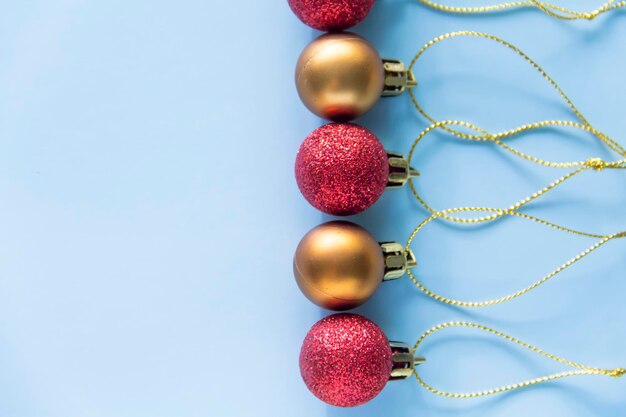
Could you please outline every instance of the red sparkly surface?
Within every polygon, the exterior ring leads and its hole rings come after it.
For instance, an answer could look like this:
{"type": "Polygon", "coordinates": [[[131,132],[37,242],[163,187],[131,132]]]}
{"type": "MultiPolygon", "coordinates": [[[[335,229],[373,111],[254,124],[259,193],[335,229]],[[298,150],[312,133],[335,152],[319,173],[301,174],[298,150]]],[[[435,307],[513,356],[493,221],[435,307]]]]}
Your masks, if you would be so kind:
{"type": "Polygon", "coordinates": [[[322,31],[337,31],[346,29],[355,25],[362,21],[367,15],[374,4],[374,0],[289,0],[289,4],[296,15],[299,19],[309,26],[322,31]]]}
{"type": "Polygon", "coordinates": [[[353,314],[338,314],[322,319],[313,326],[305,338],[300,355],[300,370],[305,383],[311,392],[321,400],[329,404],[342,407],[351,407],[363,404],[374,398],[383,389],[390,377],[392,368],[392,354],[388,340],[380,328],[373,322],[361,316],[353,314]]]}
{"type": "Polygon", "coordinates": [[[332,123],[321,127],[310,134],[302,144],[297,155],[295,168],[296,178],[300,190],[309,203],[325,213],[342,216],[355,214],[364,211],[377,201],[385,190],[389,173],[388,157],[378,138],[370,131],[357,125],[345,123],[332,123]]]}

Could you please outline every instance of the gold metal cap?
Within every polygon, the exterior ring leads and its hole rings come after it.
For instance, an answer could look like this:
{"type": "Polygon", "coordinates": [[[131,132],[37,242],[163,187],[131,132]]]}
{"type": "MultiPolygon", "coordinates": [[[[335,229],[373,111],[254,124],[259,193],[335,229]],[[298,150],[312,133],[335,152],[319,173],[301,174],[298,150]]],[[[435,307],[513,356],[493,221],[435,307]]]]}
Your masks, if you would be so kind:
{"type": "Polygon", "coordinates": [[[410,346],[404,343],[391,341],[390,345],[392,352],[392,357],[393,365],[390,379],[391,381],[398,380],[404,380],[411,376],[415,367],[425,362],[425,358],[421,357],[414,357],[410,346]]]}
{"type": "Polygon", "coordinates": [[[398,60],[390,59],[382,59],[385,73],[384,86],[382,97],[397,96],[403,93],[406,88],[412,88],[417,86],[417,82],[412,71],[408,71],[405,66],[404,63],[398,60]]]}
{"type": "Polygon", "coordinates": [[[415,256],[411,250],[406,251],[400,243],[394,242],[382,242],[380,244],[383,254],[385,267],[385,271],[383,281],[388,281],[400,278],[406,273],[407,269],[417,267],[417,262],[415,256]]]}
{"type": "Polygon", "coordinates": [[[402,154],[388,151],[389,175],[387,186],[388,189],[403,187],[409,179],[419,176],[420,174],[417,170],[409,166],[407,159],[402,154]]]}

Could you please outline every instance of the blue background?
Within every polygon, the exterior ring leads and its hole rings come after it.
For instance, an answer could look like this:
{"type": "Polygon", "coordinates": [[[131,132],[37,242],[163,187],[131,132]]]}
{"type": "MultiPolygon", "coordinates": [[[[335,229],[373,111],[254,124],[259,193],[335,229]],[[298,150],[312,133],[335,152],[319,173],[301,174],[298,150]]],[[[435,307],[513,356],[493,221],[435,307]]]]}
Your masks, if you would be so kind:
{"type": "MultiPolygon", "coordinates": [[[[298,191],[291,171],[300,140],[321,123],[300,104],[294,87],[293,68],[301,49],[318,34],[298,22],[284,1],[129,1],[29,0],[1,4],[0,23],[0,415],[9,417],[312,416],[621,416],[626,408],[626,381],[599,377],[583,377],[482,400],[450,400],[425,392],[414,379],[391,384],[367,406],[347,410],[328,407],[314,398],[301,381],[297,364],[301,341],[311,325],[326,314],[302,297],[292,279],[291,254],[304,233],[327,218],[308,206],[298,191]]],[[[474,311],[455,310],[425,297],[406,278],[385,285],[360,312],[378,322],[391,339],[413,343],[425,329],[443,321],[463,319],[494,326],[555,353],[593,366],[626,366],[625,241],[614,241],[533,293],[502,306],[474,311]]],[[[426,41],[449,30],[472,29],[496,34],[523,48],[556,78],[593,124],[619,140],[626,137],[623,109],[625,97],[626,16],[620,11],[591,22],[559,23],[532,9],[477,18],[435,14],[411,0],[380,0],[364,23],[353,29],[371,40],[385,56],[408,60],[426,41]]],[[[520,220],[510,219],[470,231],[441,224],[430,225],[414,244],[421,279],[440,293],[464,299],[485,299],[509,293],[531,283],[593,243],[589,239],[575,238],[520,220]]],[[[418,98],[435,117],[469,120],[493,131],[545,118],[573,118],[544,81],[518,58],[492,42],[456,39],[437,46],[417,64],[418,98]]],[[[443,134],[433,134],[421,144],[415,166],[422,171],[418,189],[437,208],[478,204],[505,207],[566,172],[525,163],[490,145],[465,143],[443,134]]],[[[459,391],[482,389],[564,369],[555,364],[478,333],[451,331],[427,342],[422,353],[430,358],[421,375],[440,388],[459,391]]],[[[626,227],[626,179],[622,172],[584,173],[526,211],[572,227],[610,234],[626,227]]],[[[405,152],[426,124],[405,96],[384,100],[359,122],[373,130],[390,150],[405,152]]],[[[404,241],[425,215],[406,190],[389,192],[367,213],[355,218],[379,239],[404,241]]],[[[589,136],[546,132],[523,137],[513,144],[547,159],[568,160],[611,156],[589,136]]]]}

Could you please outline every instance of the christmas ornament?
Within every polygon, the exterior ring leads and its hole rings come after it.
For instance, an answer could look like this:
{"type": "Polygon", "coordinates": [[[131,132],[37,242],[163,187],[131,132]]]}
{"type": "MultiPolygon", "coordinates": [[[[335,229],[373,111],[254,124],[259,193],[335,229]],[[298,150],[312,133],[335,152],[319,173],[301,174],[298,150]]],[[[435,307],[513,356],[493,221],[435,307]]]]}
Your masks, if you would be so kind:
{"type": "Polygon", "coordinates": [[[380,198],[385,189],[402,187],[410,177],[418,175],[417,171],[410,168],[407,162],[401,155],[391,152],[386,152],[377,137],[367,129],[353,124],[339,124],[335,123],[320,127],[308,136],[302,144],[296,157],[295,174],[298,185],[305,198],[315,207],[327,213],[337,215],[351,215],[364,211],[380,198]]]}
{"type": "MultiPolygon", "coordinates": [[[[329,310],[342,311],[353,309],[365,303],[376,291],[382,282],[398,279],[407,274],[417,288],[430,297],[445,304],[468,308],[488,307],[510,301],[527,293],[552,279],[557,275],[612,240],[626,237],[626,231],[607,235],[593,234],[563,227],[550,222],[509,209],[498,209],[465,207],[465,208],[450,209],[435,213],[418,225],[411,234],[405,246],[395,242],[386,242],[378,243],[370,233],[358,225],[349,222],[335,221],[318,226],[305,235],[298,246],[294,255],[293,268],[297,284],[305,296],[314,303],[329,310]],[[463,301],[443,296],[432,290],[422,283],[416,270],[417,260],[411,247],[419,232],[436,219],[460,213],[486,213],[490,220],[507,216],[525,219],[571,234],[596,240],[591,246],[532,284],[512,294],[485,301],[463,301]]],[[[480,218],[466,219],[465,223],[478,222],[480,218]]]]}
{"type": "Polygon", "coordinates": [[[375,292],[383,281],[399,278],[405,274],[406,269],[416,266],[415,260],[411,251],[405,251],[399,243],[391,242],[378,243],[365,229],[353,223],[340,221],[335,221],[323,224],[311,230],[301,241],[295,253],[293,264],[294,274],[299,287],[308,299],[326,309],[341,311],[355,308],[367,301],[375,292]]]}
{"type": "Polygon", "coordinates": [[[333,33],[320,36],[306,47],[298,60],[296,70],[296,87],[302,101],[309,110],[320,117],[335,121],[348,121],[359,117],[371,109],[381,96],[395,96],[401,94],[405,89],[416,85],[411,73],[406,71],[400,61],[387,59],[382,60],[376,49],[367,41],[360,36],[350,33],[333,33]]]}
{"type": "Polygon", "coordinates": [[[340,31],[351,27],[361,22],[368,14],[374,3],[374,0],[288,0],[289,5],[298,18],[307,25],[315,29],[323,31],[340,31]]]}
{"type": "Polygon", "coordinates": [[[389,341],[381,329],[373,322],[361,316],[353,314],[337,314],[321,320],[312,327],[304,340],[300,356],[300,370],[305,383],[311,392],[321,400],[329,404],[342,407],[353,407],[366,403],[378,395],[389,380],[406,378],[411,375],[413,365],[416,360],[410,353],[410,346],[389,341]]]}
{"type": "Polygon", "coordinates": [[[303,379],[308,388],[317,398],[331,405],[342,407],[354,407],[370,401],[380,393],[388,381],[408,379],[413,374],[420,384],[432,393],[451,398],[473,398],[501,393],[568,377],[587,375],[602,375],[617,378],[626,374],[626,369],[621,368],[611,369],[596,368],[575,363],[546,352],[520,340],[488,327],[468,322],[447,322],[429,329],[419,338],[413,349],[403,343],[389,341],[381,329],[373,322],[361,316],[352,314],[337,314],[325,318],[316,323],[305,337],[300,356],[300,368],[303,379]],[[469,393],[456,393],[440,390],[430,385],[420,376],[417,365],[425,366],[425,359],[415,355],[428,337],[439,331],[455,327],[468,328],[486,332],[560,363],[574,369],[493,389],[469,393]]]}
{"type": "MultiPolygon", "coordinates": [[[[512,209],[517,210],[534,201],[558,186],[584,172],[626,168],[626,159],[607,161],[593,156],[583,161],[563,162],[551,162],[519,151],[507,144],[505,140],[525,132],[547,127],[557,128],[566,127],[589,131],[587,126],[576,122],[547,121],[524,126],[493,134],[471,123],[458,121],[435,122],[422,132],[411,146],[407,160],[399,153],[385,151],[379,139],[370,131],[355,124],[343,123],[331,123],[317,129],[304,140],[296,157],[295,174],[300,191],[309,203],[319,210],[331,215],[344,216],[363,212],[376,202],[386,189],[402,188],[408,181],[413,194],[422,206],[432,213],[436,212],[418,192],[414,179],[421,174],[411,166],[418,145],[434,130],[441,129],[453,132],[460,127],[476,131],[475,135],[467,134],[453,136],[486,144],[495,144],[519,157],[542,166],[559,169],[571,170],[540,190],[512,205],[512,209]]],[[[596,136],[620,156],[626,155],[626,150],[610,139],[596,136]]],[[[463,220],[446,215],[442,219],[452,221],[463,220]]],[[[493,219],[491,215],[481,219],[486,222],[493,219]]]]}

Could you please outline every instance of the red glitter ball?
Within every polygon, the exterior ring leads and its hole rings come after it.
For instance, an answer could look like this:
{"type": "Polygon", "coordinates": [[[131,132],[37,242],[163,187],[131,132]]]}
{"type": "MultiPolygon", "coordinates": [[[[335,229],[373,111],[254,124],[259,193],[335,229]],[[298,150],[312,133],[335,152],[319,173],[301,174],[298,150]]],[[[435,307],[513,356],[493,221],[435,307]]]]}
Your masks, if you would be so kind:
{"type": "Polygon", "coordinates": [[[391,348],[385,335],[375,323],[361,316],[353,314],[337,314],[322,319],[313,326],[305,338],[300,355],[300,370],[305,383],[311,392],[321,400],[329,404],[342,407],[351,407],[363,404],[371,400],[380,393],[390,378],[393,365],[391,348]]]}
{"type": "Polygon", "coordinates": [[[301,145],[296,160],[295,172],[298,185],[305,198],[316,208],[326,213],[334,215],[351,215],[364,211],[377,201],[384,191],[388,181],[389,171],[388,157],[381,143],[373,133],[363,127],[346,123],[331,123],[317,129],[309,135],[301,145]]]}
{"type": "Polygon", "coordinates": [[[338,31],[346,29],[355,25],[362,21],[368,14],[374,3],[374,0],[288,0],[290,6],[298,18],[307,25],[322,31],[338,31]]]}

